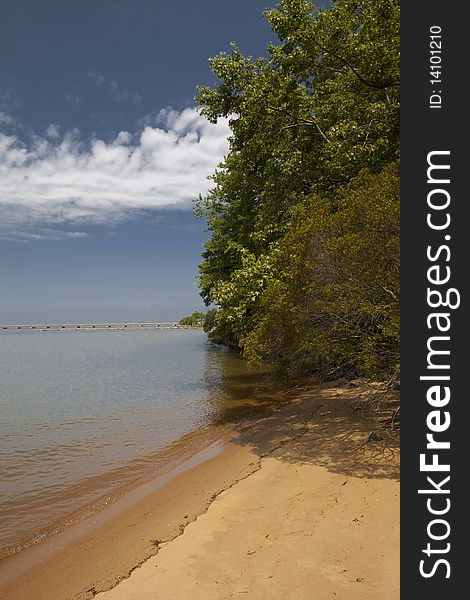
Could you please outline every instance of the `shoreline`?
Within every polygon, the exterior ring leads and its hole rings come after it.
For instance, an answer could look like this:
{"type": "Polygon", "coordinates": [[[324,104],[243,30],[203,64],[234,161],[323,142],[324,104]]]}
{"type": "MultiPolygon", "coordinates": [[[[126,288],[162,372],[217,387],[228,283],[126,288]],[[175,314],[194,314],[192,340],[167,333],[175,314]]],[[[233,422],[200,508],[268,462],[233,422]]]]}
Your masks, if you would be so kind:
{"type": "MultiPolygon", "coordinates": [[[[55,540],[61,536],[67,538],[67,532],[72,530],[89,529],[91,520],[106,520],[106,515],[118,510],[118,506],[132,503],[132,498],[141,496],[146,489],[150,490],[163,484],[170,477],[187,463],[191,464],[194,457],[204,452],[222,439],[230,435],[230,426],[214,425],[194,430],[150,454],[138,458],[139,462],[145,462],[149,464],[146,469],[140,468],[137,476],[125,478],[119,486],[105,491],[91,502],[69,511],[66,515],[42,527],[35,527],[41,531],[41,542],[36,541],[33,535],[24,536],[0,549],[0,586],[2,579],[2,566],[10,561],[16,560],[24,554],[35,553],[40,554],[39,548],[50,543],[56,545],[55,540]]],[[[93,475],[95,479],[100,477],[110,479],[117,477],[116,472],[130,472],[134,470],[132,461],[130,464],[115,470],[93,475]]]]}
{"type": "Polygon", "coordinates": [[[72,524],[47,536],[41,543],[32,543],[9,555],[5,555],[0,561],[0,587],[9,583],[36,566],[45,559],[56,556],[58,552],[67,546],[71,546],[86,537],[92,536],[111,521],[131,510],[136,504],[150,495],[157,492],[164,486],[178,475],[191,469],[195,466],[203,463],[223,452],[223,447],[230,435],[228,431],[218,435],[216,440],[209,443],[204,447],[196,450],[181,462],[172,466],[151,480],[139,484],[125,493],[110,504],[90,515],[85,516],[72,524]]]}
{"type": "MultiPolygon", "coordinates": [[[[226,464],[231,462],[230,451],[221,452],[219,447],[219,452],[208,460],[215,471],[210,478],[205,476],[207,461],[194,465],[190,459],[177,468],[170,479],[164,476],[161,488],[155,480],[146,485],[157,488],[150,492],[143,486],[135,490],[136,498],[123,497],[122,503],[128,505],[122,511],[119,501],[95,515],[51,538],[51,549],[40,543],[5,561],[4,574],[0,578],[0,589],[2,598],[9,599],[64,600],[64,598],[92,598],[95,594],[94,588],[102,590],[108,589],[117,583],[119,579],[156,552],[155,540],[171,540],[181,532],[181,514],[183,506],[188,521],[204,510],[211,500],[224,484],[226,464]],[[125,550],[125,555],[114,555],[114,562],[110,558],[117,543],[125,550]],[[197,482],[202,477],[204,481],[203,486],[197,482]],[[221,454],[226,455],[219,466],[221,454]]],[[[234,461],[235,470],[239,462],[237,455],[234,461]]],[[[206,449],[197,454],[208,453],[206,449]]]]}
{"type": "MultiPolygon", "coordinates": [[[[171,478],[150,490],[139,489],[142,496],[119,514],[113,515],[105,508],[106,522],[44,557],[20,576],[3,586],[2,597],[8,600],[34,598],[38,600],[87,600],[102,592],[102,600],[132,597],[124,589],[127,582],[132,580],[134,587],[141,589],[139,580],[151,561],[162,560],[183,544],[177,553],[183,560],[190,532],[207,531],[204,519],[212,523],[209,527],[219,528],[231,515],[212,515],[220,503],[232,499],[235,503],[233,515],[243,503],[239,495],[243,488],[258,483],[258,498],[269,493],[272,482],[287,477],[280,487],[281,498],[279,505],[282,509],[292,470],[304,470],[313,489],[339,485],[341,495],[360,486],[362,495],[364,482],[373,481],[394,498],[394,505],[386,510],[398,521],[398,464],[391,463],[385,448],[380,456],[377,444],[364,444],[373,422],[368,418],[361,418],[353,405],[368,391],[358,387],[351,389],[333,384],[325,384],[303,392],[299,390],[287,398],[285,405],[256,420],[234,427],[239,430],[230,441],[226,438],[211,452],[184,467],[171,478]],[[355,484],[345,489],[344,477],[355,484]],[[360,460],[353,459],[356,452],[360,460]]],[[[202,585],[208,598],[224,598],[211,586],[202,585]]],[[[204,584],[203,579],[196,582],[194,574],[185,593],[195,595],[191,585],[204,584]]],[[[316,507],[318,513],[324,512],[330,493],[316,507]]],[[[208,566],[214,561],[199,552],[200,560],[208,566]]],[[[398,531],[386,531],[397,545],[398,531]]],[[[305,540],[309,538],[309,523],[304,523],[305,540]]],[[[171,585],[170,581],[147,584],[151,586],[171,585]]],[[[237,526],[229,532],[237,539],[237,526]]],[[[177,589],[166,591],[174,598],[177,589]]],[[[174,573],[173,581],[176,586],[179,580],[174,573]]],[[[288,560],[291,570],[295,563],[288,560]]]]}

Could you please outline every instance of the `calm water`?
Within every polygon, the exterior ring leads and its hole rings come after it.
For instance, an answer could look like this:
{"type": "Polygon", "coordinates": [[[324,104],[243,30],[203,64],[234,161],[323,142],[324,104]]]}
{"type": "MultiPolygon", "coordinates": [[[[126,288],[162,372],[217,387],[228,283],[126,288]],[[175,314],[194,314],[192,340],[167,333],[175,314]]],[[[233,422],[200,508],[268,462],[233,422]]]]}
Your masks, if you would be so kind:
{"type": "Polygon", "coordinates": [[[168,465],[187,456],[189,450],[221,433],[222,426],[258,412],[272,402],[273,383],[260,373],[249,369],[239,357],[224,349],[208,345],[202,331],[172,330],[164,331],[64,332],[7,332],[0,335],[0,556],[51,533],[97,510],[140,482],[155,475],[168,465]]]}

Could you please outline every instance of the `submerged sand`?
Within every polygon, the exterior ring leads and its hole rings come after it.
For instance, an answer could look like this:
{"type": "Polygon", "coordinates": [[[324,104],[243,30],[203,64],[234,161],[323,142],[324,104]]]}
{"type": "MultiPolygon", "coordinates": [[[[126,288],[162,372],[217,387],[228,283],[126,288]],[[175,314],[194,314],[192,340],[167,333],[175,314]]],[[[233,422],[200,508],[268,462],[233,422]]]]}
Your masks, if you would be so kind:
{"type": "Polygon", "coordinates": [[[231,598],[321,600],[329,598],[367,600],[399,599],[399,513],[398,452],[394,437],[381,430],[383,440],[367,443],[367,435],[378,425],[355,408],[371,392],[367,386],[329,385],[298,391],[285,406],[239,432],[220,454],[182,473],[92,533],[66,545],[2,588],[4,600],[85,600],[96,596],[101,600],[221,600],[231,598]]]}

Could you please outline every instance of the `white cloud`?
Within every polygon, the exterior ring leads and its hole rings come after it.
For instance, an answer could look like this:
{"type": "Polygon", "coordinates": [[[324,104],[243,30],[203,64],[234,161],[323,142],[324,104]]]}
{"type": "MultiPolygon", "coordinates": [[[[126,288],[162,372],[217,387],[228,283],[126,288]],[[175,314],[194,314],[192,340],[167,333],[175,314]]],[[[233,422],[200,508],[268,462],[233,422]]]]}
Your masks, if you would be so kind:
{"type": "Polygon", "coordinates": [[[3,230],[0,226],[0,240],[26,243],[39,240],[60,240],[81,238],[88,237],[89,233],[80,231],[63,231],[51,228],[43,227],[37,227],[32,230],[23,229],[19,230],[11,230],[7,229],[3,230]]]}
{"type": "Polygon", "coordinates": [[[101,86],[105,80],[106,79],[103,75],[99,74],[94,71],[91,71],[86,74],[86,76],[94,81],[97,87],[101,86]]]}
{"type": "Polygon", "coordinates": [[[0,111],[0,124],[6,125],[10,125],[14,124],[14,119],[8,114],[2,111],[0,111]]]}
{"type": "Polygon", "coordinates": [[[210,188],[207,178],[222,159],[228,148],[227,136],[230,132],[227,120],[220,120],[217,125],[211,124],[193,109],[189,108],[179,112],[168,109],[159,112],[152,125],[147,124],[137,133],[122,131],[110,144],[97,138],[86,144],[76,129],[61,135],[59,129],[53,125],[48,128],[44,137],[33,135],[26,146],[17,137],[0,133],[0,206],[2,229],[15,230],[54,224],[71,225],[89,223],[98,224],[115,223],[143,210],[177,207],[188,207],[193,199],[210,188]]]}
{"type": "Polygon", "coordinates": [[[60,136],[60,126],[59,126],[55,124],[50,124],[46,130],[46,134],[49,138],[54,139],[58,139],[60,136]]]}

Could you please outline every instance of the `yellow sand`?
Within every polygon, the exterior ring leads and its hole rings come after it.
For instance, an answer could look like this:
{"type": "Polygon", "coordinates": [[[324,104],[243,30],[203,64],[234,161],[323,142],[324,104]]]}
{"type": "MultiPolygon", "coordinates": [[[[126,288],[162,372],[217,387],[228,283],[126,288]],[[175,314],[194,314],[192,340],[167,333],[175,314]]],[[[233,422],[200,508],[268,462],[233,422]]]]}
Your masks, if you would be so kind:
{"type": "MultiPolygon", "coordinates": [[[[319,426],[310,421],[307,425],[297,422],[297,438],[294,427],[290,435],[286,430],[285,443],[260,460],[260,469],[218,496],[206,512],[186,527],[183,534],[161,547],[157,555],[147,561],[114,589],[98,595],[98,600],[219,600],[232,598],[267,599],[326,599],[389,600],[399,598],[399,485],[385,465],[375,467],[379,477],[374,477],[372,456],[382,450],[376,446],[358,451],[350,438],[361,439],[360,433],[339,440],[331,423],[322,426],[331,433],[331,439],[320,438],[327,444],[337,443],[342,446],[335,450],[322,448],[318,441],[319,426]],[[341,454],[341,464],[315,464],[314,449],[318,450],[320,462],[324,463],[328,454],[341,454]]],[[[385,463],[392,458],[390,453],[381,457],[385,463]]],[[[268,419],[263,426],[273,425],[274,419],[268,419]]],[[[345,424],[338,420],[342,433],[345,424]]]]}

